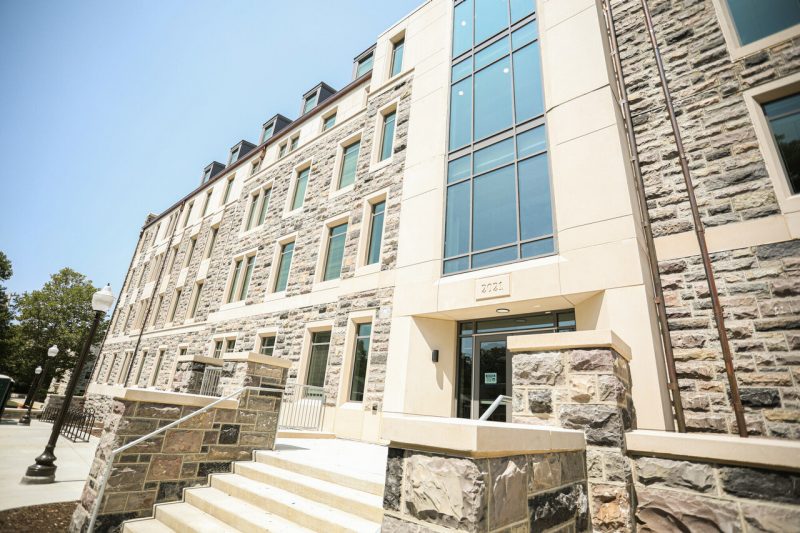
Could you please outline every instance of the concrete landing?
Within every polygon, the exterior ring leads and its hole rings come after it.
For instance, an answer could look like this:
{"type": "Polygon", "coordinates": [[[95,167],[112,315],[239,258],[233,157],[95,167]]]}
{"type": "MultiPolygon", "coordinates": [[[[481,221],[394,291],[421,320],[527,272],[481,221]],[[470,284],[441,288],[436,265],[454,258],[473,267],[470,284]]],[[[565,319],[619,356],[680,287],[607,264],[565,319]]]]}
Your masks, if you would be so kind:
{"type": "Polygon", "coordinates": [[[60,436],[55,450],[57,470],[55,483],[44,485],[23,485],[19,483],[27,468],[44,449],[51,433],[52,425],[34,420],[29,427],[20,426],[4,420],[0,427],[0,510],[32,505],[77,500],[80,496],[92,462],[99,439],[92,437],[89,443],[74,443],[60,436]]]}

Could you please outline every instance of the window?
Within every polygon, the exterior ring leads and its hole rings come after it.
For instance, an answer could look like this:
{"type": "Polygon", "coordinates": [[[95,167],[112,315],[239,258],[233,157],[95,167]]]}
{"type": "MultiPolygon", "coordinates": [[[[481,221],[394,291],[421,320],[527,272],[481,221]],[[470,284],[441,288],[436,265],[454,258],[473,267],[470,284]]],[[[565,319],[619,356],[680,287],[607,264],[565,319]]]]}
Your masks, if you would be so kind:
{"type": "Polygon", "coordinates": [[[290,139],[290,151],[293,151],[297,149],[299,142],[299,135],[295,136],[290,139]]]}
{"type": "Polygon", "coordinates": [[[287,151],[288,144],[285,142],[280,145],[279,150],[278,158],[281,158],[285,156],[287,151]]]}
{"type": "Polygon", "coordinates": [[[218,235],[219,227],[212,227],[210,230],[208,239],[205,251],[204,258],[207,259],[211,257],[216,241],[218,235]]]}
{"type": "Polygon", "coordinates": [[[333,128],[336,123],[337,113],[335,112],[323,118],[323,123],[322,130],[323,132],[333,128]]]}
{"type": "Polygon", "coordinates": [[[157,377],[160,372],[161,367],[165,353],[165,349],[160,349],[151,371],[149,378],[149,386],[153,386],[155,384],[157,377]]]}
{"type": "Polygon", "coordinates": [[[370,51],[369,53],[358,60],[357,62],[355,78],[359,78],[364,75],[368,72],[372,70],[374,59],[374,52],[370,51]]]}
{"type": "Polygon", "coordinates": [[[298,172],[296,179],[295,188],[292,201],[292,210],[298,209],[303,206],[307,183],[310,171],[310,166],[298,172]]]}
{"type": "Polygon", "coordinates": [[[151,328],[155,326],[158,318],[163,301],[163,295],[159,295],[155,306],[152,310],[152,316],[150,324],[151,328]]]}
{"type": "Polygon", "coordinates": [[[230,195],[232,189],[234,178],[232,177],[227,180],[226,186],[223,197],[222,202],[223,205],[228,203],[227,202],[229,201],[230,195]]]}
{"type": "Polygon", "coordinates": [[[263,143],[269,139],[273,135],[275,126],[275,122],[273,121],[264,126],[263,130],[262,135],[261,143],[263,143]]]}
{"type": "Polygon", "coordinates": [[[360,140],[346,146],[343,150],[338,188],[340,189],[348,186],[354,183],[355,179],[360,148],[360,140]]]}
{"type": "Polygon", "coordinates": [[[188,318],[195,318],[200,300],[201,295],[204,283],[199,281],[195,286],[193,297],[191,302],[189,314],[188,318]]]}
{"type": "Polygon", "coordinates": [[[240,149],[239,145],[231,150],[228,165],[237,161],[240,150],[240,149]]]}
{"type": "Polygon", "coordinates": [[[262,192],[261,196],[261,200],[258,218],[257,222],[259,226],[263,224],[265,220],[268,209],[271,196],[271,188],[267,188],[262,192]]]}
{"type": "Polygon", "coordinates": [[[330,227],[328,233],[327,251],[326,255],[323,279],[325,281],[340,278],[347,230],[348,225],[345,223],[334,227],[330,227]]]}
{"type": "Polygon", "coordinates": [[[246,220],[245,230],[247,231],[253,228],[253,226],[255,219],[260,193],[254,194],[256,195],[251,195],[251,199],[246,220]]]}
{"type": "Polygon", "coordinates": [[[260,163],[260,159],[252,162],[251,166],[250,175],[251,176],[255,175],[258,171],[260,163]]]}
{"type": "Polygon", "coordinates": [[[311,348],[306,379],[306,385],[317,387],[322,387],[324,386],[331,335],[330,331],[312,332],[312,339],[311,348]]]}
{"type": "Polygon", "coordinates": [[[313,95],[307,97],[304,101],[303,107],[302,114],[305,114],[309,112],[316,106],[318,93],[314,93],[313,95]]]}
{"type": "Polygon", "coordinates": [[[236,341],[235,337],[234,339],[230,339],[226,340],[225,354],[226,353],[233,353],[235,348],[236,341]]]}
{"type": "Polygon", "coordinates": [[[362,402],[364,394],[369,353],[371,330],[371,323],[356,324],[356,335],[353,359],[353,364],[349,400],[353,402],[362,402]]]}
{"type": "Polygon", "coordinates": [[[148,356],[148,352],[143,350],[141,357],[140,357],[136,375],[135,380],[133,383],[134,386],[138,386],[140,382],[141,377],[144,366],[144,362],[145,362],[148,356]]]}
{"type": "Polygon", "coordinates": [[[245,230],[247,231],[264,223],[269,203],[271,192],[271,188],[259,191],[255,194],[251,195],[251,201],[247,217],[245,230]]]}
{"type": "Polygon", "coordinates": [[[217,340],[219,341],[215,341],[213,355],[214,358],[218,358],[221,357],[222,353],[223,345],[223,341],[221,340],[217,340]]]}
{"type": "Polygon", "coordinates": [[[260,342],[259,353],[263,355],[272,356],[274,352],[275,340],[275,336],[262,336],[260,342]]]}
{"type": "Polygon", "coordinates": [[[197,237],[192,237],[189,241],[187,248],[186,257],[184,265],[184,269],[190,265],[196,247],[197,237]]]}
{"type": "Polygon", "coordinates": [[[168,315],[167,322],[170,323],[174,320],[182,292],[182,288],[175,289],[173,301],[168,315]]]}
{"type": "Polygon", "coordinates": [[[163,265],[165,259],[165,255],[166,254],[162,253],[156,256],[155,260],[151,263],[152,267],[147,278],[148,282],[152,282],[157,279],[163,265]]]}
{"type": "Polygon", "coordinates": [[[124,360],[116,382],[126,386],[130,377],[132,365],[133,352],[126,352],[124,360]]]}
{"type": "Polygon", "coordinates": [[[274,292],[281,292],[286,290],[294,246],[294,242],[290,242],[282,245],[279,257],[276,280],[274,290],[274,292]]]}
{"type": "Polygon", "coordinates": [[[140,330],[143,326],[149,303],[149,299],[145,299],[140,302],[136,317],[134,324],[134,329],[140,330]]]}
{"type": "Polygon", "coordinates": [[[555,253],[550,180],[544,112],[537,19],[534,2],[528,0],[466,0],[455,7],[447,185],[445,221],[444,273],[448,274],[555,253]]]}
{"type": "Polygon", "coordinates": [[[234,260],[233,276],[230,285],[227,299],[227,303],[245,300],[247,296],[249,285],[254,267],[255,255],[248,256],[234,260]]]}
{"type": "Polygon", "coordinates": [[[191,213],[193,206],[193,202],[190,202],[186,208],[186,210],[183,221],[182,222],[182,227],[186,227],[188,223],[191,213]]]}
{"type": "Polygon", "coordinates": [[[171,254],[168,271],[167,270],[168,274],[171,273],[174,268],[176,259],[177,257],[178,249],[178,245],[176,245],[172,247],[171,254]]]}
{"type": "Polygon", "coordinates": [[[394,77],[402,71],[403,65],[404,39],[401,39],[393,44],[391,64],[390,77],[394,77]]]}
{"type": "Polygon", "coordinates": [[[394,135],[395,127],[396,111],[393,111],[383,116],[383,123],[380,156],[379,162],[385,160],[392,156],[394,135]]]}
{"type": "Polygon", "coordinates": [[[377,263],[380,259],[383,229],[385,206],[385,200],[371,205],[369,240],[367,250],[367,265],[377,263]]]}
{"type": "Polygon", "coordinates": [[[774,140],[777,147],[784,170],[789,182],[791,194],[800,194],[800,94],[795,94],[761,105],[768,122],[774,140]]]}
{"type": "Polygon", "coordinates": [[[727,0],[728,7],[737,33],[740,44],[745,45],[766,37],[800,23],[800,3],[796,0],[771,0],[767,3],[762,0],[727,0]]]}

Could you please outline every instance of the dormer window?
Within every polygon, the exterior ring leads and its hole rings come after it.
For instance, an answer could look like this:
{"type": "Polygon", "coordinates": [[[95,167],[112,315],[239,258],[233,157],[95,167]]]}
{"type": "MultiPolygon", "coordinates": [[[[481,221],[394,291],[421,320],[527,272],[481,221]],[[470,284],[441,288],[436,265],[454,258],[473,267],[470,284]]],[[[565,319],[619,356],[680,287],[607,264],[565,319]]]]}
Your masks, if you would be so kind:
{"type": "Polygon", "coordinates": [[[220,172],[225,169],[225,165],[215,161],[205,167],[203,171],[201,180],[201,184],[204,184],[208,182],[215,176],[220,172]]]}
{"type": "Polygon", "coordinates": [[[275,123],[273,122],[266,125],[265,125],[262,131],[262,137],[261,141],[262,143],[269,139],[273,134],[274,132],[275,123]]]}
{"type": "Polygon", "coordinates": [[[261,142],[262,144],[284,129],[288,125],[293,121],[280,114],[277,114],[263,124],[262,131],[261,142]]]}
{"type": "Polygon", "coordinates": [[[336,93],[335,89],[323,82],[320,82],[319,84],[303,95],[303,103],[301,111],[301,115],[305,115],[311,111],[321,103],[331,96],[336,93]]]}
{"type": "Polygon", "coordinates": [[[310,111],[316,106],[318,94],[313,94],[313,95],[306,97],[304,102],[302,114],[306,114],[310,111]]]}
{"type": "Polygon", "coordinates": [[[355,58],[355,70],[354,79],[358,79],[373,69],[375,44],[373,46],[355,58]]]}
{"type": "Polygon", "coordinates": [[[237,160],[239,154],[240,148],[237,146],[231,151],[228,164],[230,164],[229,165],[237,160]]]}
{"type": "Polygon", "coordinates": [[[233,164],[252,151],[256,146],[242,139],[238,144],[231,148],[230,153],[228,164],[229,165],[233,164]]]}

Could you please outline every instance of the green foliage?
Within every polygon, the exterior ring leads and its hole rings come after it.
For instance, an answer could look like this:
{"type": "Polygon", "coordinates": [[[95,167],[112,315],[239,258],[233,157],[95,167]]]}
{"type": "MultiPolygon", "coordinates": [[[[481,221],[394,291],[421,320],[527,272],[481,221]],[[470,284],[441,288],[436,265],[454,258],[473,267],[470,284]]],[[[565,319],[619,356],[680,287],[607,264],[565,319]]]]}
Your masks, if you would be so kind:
{"type": "MultiPolygon", "coordinates": [[[[47,349],[54,344],[59,347],[59,354],[51,364],[50,376],[60,377],[64,371],[73,368],[94,317],[91,301],[93,293],[98,290],[84,275],[68,268],[64,268],[58,272],[40,289],[14,296],[14,316],[8,341],[5,346],[0,345],[0,373],[8,374],[17,381],[18,389],[26,390],[37,365],[45,366],[47,349]]],[[[95,338],[95,343],[99,343],[103,337],[108,323],[104,319],[95,338]]]]}

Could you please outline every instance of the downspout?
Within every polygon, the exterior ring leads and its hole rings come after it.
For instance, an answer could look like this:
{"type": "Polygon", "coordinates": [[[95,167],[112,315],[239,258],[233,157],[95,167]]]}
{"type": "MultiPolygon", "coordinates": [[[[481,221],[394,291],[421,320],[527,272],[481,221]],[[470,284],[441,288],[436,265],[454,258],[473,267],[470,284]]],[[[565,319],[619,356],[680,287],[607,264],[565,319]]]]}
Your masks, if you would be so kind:
{"type": "Polygon", "coordinates": [[[684,415],[676,369],[674,355],[660,274],[658,268],[657,257],[645,191],[645,186],[643,177],[626,89],[612,9],[609,0],[602,0],[606,24],[609,35],[616,82],[620,99],[619,104],[624,117],[631,162],[635,176],[634,185],[637,194],[641,220],[641,224],[647,247],[647,259],[654,291],[654,300],[668,374],[667,386],[670,391],[678,431],[682,433],[686,431],[684,415]]]}
{"type": "MultiPolygon", "coordinates": [[[[137,339],[133,353],[131,357],[131,366],[137,355],[143,334],[148,322],[151,312],[153,301],[158,292],[164,269],[168,259],[167,255],[172,247],[177,230],[178,225],[186,204],[185,200],[181,205],[180,209],[177,214],[172,232],[169,239],[165,252],[164,260],[160,266],[157,280],[153,290],[153,294],[149,301],[137,339]]],[[[124,384],[127,387],[127,378],[124,384]]]]}
{"type": "Polygon", "coordinates": [[[658,69],[661,84],[676,146],[692,214],[695,231],[702,259],[723,357],[730,388],[731,399],[740,437],[748,437],[747,429],[740,397],[721,305],[705,236],[704,226],[700,216],[686,156],[662,60],[655,33],[653,21],[646,0],[641,0],[646,26],[658,69]]]}

